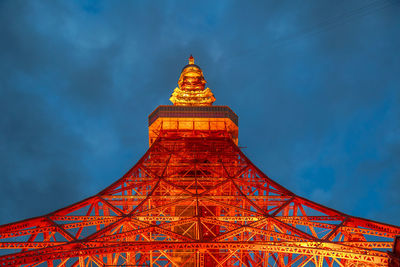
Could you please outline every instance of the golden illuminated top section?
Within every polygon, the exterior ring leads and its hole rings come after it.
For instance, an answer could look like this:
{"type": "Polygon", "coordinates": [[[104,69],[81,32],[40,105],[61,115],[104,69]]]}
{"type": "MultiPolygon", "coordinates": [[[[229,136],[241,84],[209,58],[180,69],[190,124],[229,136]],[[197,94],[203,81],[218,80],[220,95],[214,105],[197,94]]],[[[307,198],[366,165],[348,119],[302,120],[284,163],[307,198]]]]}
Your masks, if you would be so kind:
{"type": "Polygon", "coordinates": [[[192,55],[189,58],[189,64],[184,67],[181,73],[178,83],[179,88],[178,86],[174,91],[170,98],[170,100],[174,105],[179,106],[211,106],[215,100],[214,96],[210,89],[208,88],[205,89],[206,80],[204,78],[202,70],[198,66],[194,64],[194,59],[192,55]]]}

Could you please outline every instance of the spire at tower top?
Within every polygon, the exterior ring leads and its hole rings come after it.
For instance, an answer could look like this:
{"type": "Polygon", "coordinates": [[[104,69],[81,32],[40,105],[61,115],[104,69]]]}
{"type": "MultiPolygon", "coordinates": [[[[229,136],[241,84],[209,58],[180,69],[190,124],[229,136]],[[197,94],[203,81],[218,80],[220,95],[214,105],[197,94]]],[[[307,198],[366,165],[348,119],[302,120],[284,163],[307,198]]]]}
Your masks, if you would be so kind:
{"type": "Polygon", "coordinates": [[[194,64],[194,56],[193,58],[192,53],[189,58],[189,64],[192,65],[194,64]]]}
{"type": "Polygon", "coordinates": [[[184,67],[181,73],[180,77],[178,81],[178,87],[174,91],[169,100],[175,105],[180,106],[211,106],[215,100],[214,96],[210,89],[205,87],[206,81],[204,78],[203,73],[200,67],[194,64],[194,57],[190,54],[189,60],[189,64],[184,67]]]}

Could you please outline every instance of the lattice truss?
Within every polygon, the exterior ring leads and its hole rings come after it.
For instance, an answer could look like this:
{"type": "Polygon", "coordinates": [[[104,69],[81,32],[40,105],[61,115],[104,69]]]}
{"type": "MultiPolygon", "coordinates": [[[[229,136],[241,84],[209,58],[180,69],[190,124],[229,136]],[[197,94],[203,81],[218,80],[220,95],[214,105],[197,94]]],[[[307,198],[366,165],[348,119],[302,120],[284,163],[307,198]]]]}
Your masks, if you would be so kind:
{"type": "Polygon", "coordinates": [[[143,266],[387,266],[389,258],[386,252],[392,248],[394,236],[400,234],[399,227],[350,216],[298,196],[276,183],[260,171],[229,138],[216,134],[205,137],[183,137],[169,134],[159,138],[132,169],[120,179],[98,194],[47,215],[0,226],[1,249],[5,252],[0,257],[0,265],[43,266],[111,266],[120,265],[143,266]]]}

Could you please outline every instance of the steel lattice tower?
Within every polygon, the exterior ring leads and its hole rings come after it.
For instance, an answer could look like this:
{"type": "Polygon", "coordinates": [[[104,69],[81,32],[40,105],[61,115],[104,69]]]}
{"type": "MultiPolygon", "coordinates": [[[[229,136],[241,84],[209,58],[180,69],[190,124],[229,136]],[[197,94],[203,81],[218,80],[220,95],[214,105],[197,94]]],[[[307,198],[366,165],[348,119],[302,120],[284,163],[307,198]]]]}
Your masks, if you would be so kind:
{"type": "Polygon", "coordinates": [[[96,195],[46,215],[0,226],[0,247],[4,252],[0,258],[0,266],[207,266],[388,266],[390,259],[388,250],[392,249],[395,236],[400,234],[400,227],[351,216],[311,201],[296,195],[272,180],[255,166],[238,147],[238,117],[228,106],[212,106],[215,99],[210,89],[205,87],[205,81],[201,70],[190,56],[188,65],[184,67],[179,82],[170,99],[174,105],[158,107],[149,117],[149,139],[150,147],[144,155],[124,176],[96,195]]]}

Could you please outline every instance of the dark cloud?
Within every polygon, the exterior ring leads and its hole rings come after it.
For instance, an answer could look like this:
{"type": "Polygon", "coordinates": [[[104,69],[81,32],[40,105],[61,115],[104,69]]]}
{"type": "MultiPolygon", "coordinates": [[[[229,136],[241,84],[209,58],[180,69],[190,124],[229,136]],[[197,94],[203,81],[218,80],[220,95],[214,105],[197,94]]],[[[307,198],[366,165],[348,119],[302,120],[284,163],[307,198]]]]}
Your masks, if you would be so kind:
{"type": "Polygon", "coordinates": [[[193,54],[204,71],[208,84],[217,98],[216,104],[230,105],[240,117],[240,142],[246,154],[265,172],[292,191],[347,213],[400,225],[399,175],[400,145],[398,122],[400,118],[399,73],[400,65],[399,2],[394,0],[376,1],[319,1],[303,2],[259,1],[248,3],[225,1],[204,1],[197,3],[161,1],[156,4],[147,2],[63,1],[1,1],[0,6],[0,109],[2,113],[0,121],[0,199],[1,203],[0,224],[49,212],[97,192],[122,175],[147,149],[147,116],[158,104],[166,104],[189,54],[193,54]]]}

